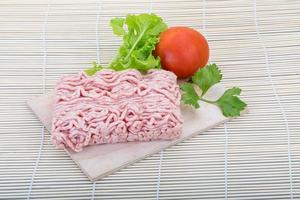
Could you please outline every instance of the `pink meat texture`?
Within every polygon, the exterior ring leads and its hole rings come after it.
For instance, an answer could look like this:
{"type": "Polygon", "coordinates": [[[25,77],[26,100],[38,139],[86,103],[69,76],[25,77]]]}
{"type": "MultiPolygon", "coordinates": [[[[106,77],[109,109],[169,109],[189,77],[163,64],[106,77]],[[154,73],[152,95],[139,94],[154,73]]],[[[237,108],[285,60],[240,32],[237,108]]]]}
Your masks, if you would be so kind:
{"type": "Polygon", "coordinates": [[[178,138],[182,131],[182,119],[180,111],[180,91],[176,81],[176,76],[171,72],[163,70],[150,70],[145,76],[136,70],[129,70],[118,72],[106,69],[98,72],[93,76],[87,76],[84,72],[74,75],[66,75],[61,78],[55,89],[55,95],[54,112],[52,124],[52,140],[55,145],[60,148],[70,148],[77,152],[82,151],[83,147],[90,145],[97,144],[138,141],[148,141],[161,139],[168,140],[178,138]]]}

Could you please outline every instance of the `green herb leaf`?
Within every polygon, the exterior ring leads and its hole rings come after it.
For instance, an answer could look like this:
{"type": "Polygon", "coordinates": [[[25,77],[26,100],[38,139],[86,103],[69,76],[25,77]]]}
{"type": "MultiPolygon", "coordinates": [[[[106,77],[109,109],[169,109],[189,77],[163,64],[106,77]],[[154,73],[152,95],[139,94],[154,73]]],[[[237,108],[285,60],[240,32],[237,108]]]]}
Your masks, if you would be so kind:
{"type": "Polygon", "coordinates": [[[202,96],[207,92],[209,88],[215,84],[220,82],[222,78],[222,76],[221,72],[218,68],[216,64],[210,64],[200,69],[193,75],[192,79],[193,83],[194,83],[199,86],[202,91],[202,96]]]}
{"type": "Polygon", "coordinates": [[[180,85],[180,87],[183,93],[181,99],[184,104],[186,104],[196,107],[194,108],[199,108],[200,106],[198,102],[199,98],[199,97],[196,92],[192,83],[184,83],[180,85]]]}
{"type": "Polygon", "coordinates": [[[125,31],[123,27],[124,25],[124,21],[126,21],[122,18],[115,18],[111,20],[110,23],[111,26],[113,30],[114,34],[120,36],[125,34],[125,31]]]}
{"type": "Polygon", "coordinates": [[[240,95],[241,91],[241,89],[236,87],[233,87],[233,88],[226,90],[224,94],[216,101],[216,103],[220,108],[221,109],[224,116],[229,117],[240,116],[240,112],[244,110],[247,105],[247,104],[242,101],[238,96],[240,95]]]}
{"type": "Polygon", "coordinates": [[[183,93],[182,96],[182,101],[184,104],[193,105],[196,109],[200,107],[198,102],[199,100],[216,105],[220,108],[224,116],[229,117],[239,116],[241,111],[242,111],[246,108],[247,104],[242,101],[238,96],[242,93],[240,88],[234,87],[225,91],[223,95],[216,101],[211,101],[203,98],[203,95],[215,84],[220,82],[222,78],[222,75],[216,64],[211,64],[197,71],[192,78],[192,83],[185,83],[181,85],[181,89],[183,93]],[[200,98],[194,88],[195,85],[199,87],[202,91],[200,98]]]}
{"type": "Polygon", "coordinates": [[[84,70],[87,75],[90,76],[94,75],[96,72],[104,68],[100,65],[99,65],[95,62],[93,62],[93,66],[91,68],[84,70]]]}
{"type": "Polygon", "coordinates": [[[133,68],[144,71],[155,68],[159,68],[161,67],[159,58],[154,57],[152,53],[155,47],[159,40],[160,33],[166,30],[167,26],[160,17],[154,14],[141,14],[137,15],[127,15],[126,19],[115,18],[111,21],[111,25],[115,34],[123,37],[123,42],[119,49],[118,53],[116,57],[110,65],[110,68],[117,70],[122,70],[130,68],[133,68]],[[125,23],[127,26],[127,31],[123,28],[125,23]]]}

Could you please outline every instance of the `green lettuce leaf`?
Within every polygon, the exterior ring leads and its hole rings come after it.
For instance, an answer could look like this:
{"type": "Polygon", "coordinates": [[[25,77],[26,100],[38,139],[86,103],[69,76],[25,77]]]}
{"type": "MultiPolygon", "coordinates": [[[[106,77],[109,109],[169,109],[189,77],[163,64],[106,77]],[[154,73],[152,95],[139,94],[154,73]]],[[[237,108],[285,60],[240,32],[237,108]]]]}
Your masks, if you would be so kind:
{"type": "Polygon", "coordinates": [[[92,67],[85,70],[84,70],[87,75],[90,76],[94,75],[96,72],[102,69],[103,69],[103,67],[95,62],[92,63],[93,66],[92,67]]]}
{"type": "Polygon", "coordinates": [[[110,65],[109,67],[115,70],[122,70],[126,69],[133,68],[144,71],[155,68],[159,68],[161,67],[159,58],[153,56],[152,52],[154,51],[155,47],[159,40],[160,33],[166,30],[167,26],[160,17],[154,14],[146,14],[132,15],[128,14],[126,19],[116,18],[112,19],[110,23],[113,29],[114,34],[119,36],[123,36],[123,42],[120,47],[117,55],[110,65]],[[127,28],[123,27],[127,24],[127,28]]]}
{"type": "Polygon", "coordinates": [[[125,34],[125,31],[123,25],[124,27],[124,21],[126,21],[122,18],[117,18],[117,17],[113,19],[110,22],[110,24],[112,28],[115,35],[121,36],[125,34]]]}

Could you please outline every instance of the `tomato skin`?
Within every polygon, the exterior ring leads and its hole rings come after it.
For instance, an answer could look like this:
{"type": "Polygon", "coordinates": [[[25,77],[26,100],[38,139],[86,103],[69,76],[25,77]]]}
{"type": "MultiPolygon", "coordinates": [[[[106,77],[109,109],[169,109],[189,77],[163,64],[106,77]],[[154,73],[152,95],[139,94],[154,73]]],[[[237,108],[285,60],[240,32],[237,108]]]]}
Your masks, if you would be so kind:
{"type": "Polygon", "coordinates": [[[160,57],[162,67],[167,70],[174,72],[179,78],[186,78],[192,76],[198,69],[203,67],[207,64],[209,57],[209,47],[207,41],[204,36],[197,31],[191,28],[185,27],[172,27],[161,33],[160,37],[160,41],[156,47],[155,54],[160,57]]]}

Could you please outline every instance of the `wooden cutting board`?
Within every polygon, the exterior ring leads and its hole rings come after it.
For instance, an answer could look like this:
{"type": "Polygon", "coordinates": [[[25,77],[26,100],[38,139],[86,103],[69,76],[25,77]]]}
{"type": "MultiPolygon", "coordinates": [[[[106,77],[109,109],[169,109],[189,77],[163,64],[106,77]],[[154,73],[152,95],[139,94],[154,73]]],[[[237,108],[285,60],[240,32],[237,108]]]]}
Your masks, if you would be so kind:
{"type": "MultiPolygon", "coordinates": [[[[179,139],[171,141],[136,142],[113,144],[98,145],[86,147],[82,152],[77,153],[67,148],[66,151],[74,161],[88,177],[92,181],[97,180],[144,158],[160,151],[179,142],[198,134],[230,119],[224,117],[218,107],[204,102],[200,102],[200,109],[196,110],[182,105],[181,110],[184,120],[183,133],[179,139]]],[[[50,131],[51,127],[52,112],[53,92],[32,99],[28,101],[30,107],[46,128],[50,131]]],[[[225,89],[219,84],[217,84],[208,91],[205,96],[208,99],[212,100],[216,99],[222,95],[225,89]]]]}

